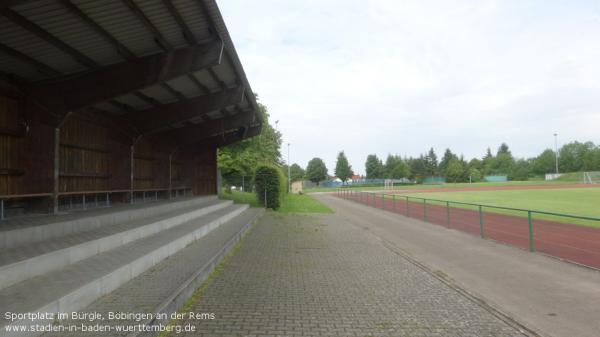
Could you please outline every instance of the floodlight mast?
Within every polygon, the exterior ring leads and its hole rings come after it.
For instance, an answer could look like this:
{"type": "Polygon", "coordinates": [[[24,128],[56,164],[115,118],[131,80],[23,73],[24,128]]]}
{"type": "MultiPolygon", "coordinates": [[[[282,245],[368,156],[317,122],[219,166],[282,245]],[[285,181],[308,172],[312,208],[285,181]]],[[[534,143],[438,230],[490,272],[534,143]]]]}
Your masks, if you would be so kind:
{"type": "Polygon", "coordinates": [[[554,133],[555,147],[555,171],[557,175],[559,174],[558,161],[558,153],[557,142],[557,138],[558,134],[556,133],[554,133]]]}
{"type": "Polygon", "coordinates": [[[287,145],[288,151],[288,193],[291,193],[291,177],[290,173],[291,171],[290,154],[290,144],[288,141],[287,145]]]}

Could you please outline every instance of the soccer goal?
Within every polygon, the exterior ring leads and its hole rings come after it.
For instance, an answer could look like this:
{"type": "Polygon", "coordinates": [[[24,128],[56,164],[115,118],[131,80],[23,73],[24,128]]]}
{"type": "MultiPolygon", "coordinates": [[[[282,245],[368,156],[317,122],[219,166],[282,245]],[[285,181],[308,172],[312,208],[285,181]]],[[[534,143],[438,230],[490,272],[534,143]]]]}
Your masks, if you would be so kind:
{"type": "Polygon", "coordinates": [[[594,171],[596,172],[584,172],[583,175],[583,180],[584,184],[600,184],[600,172],[598,171],[594,171]]]}
{"type": "Polygon", "coordinates": [[[390,189],[394,189],[394,180],[392,179],[385,179],[384,182],[384,189],[386,190],[390,189]]]}

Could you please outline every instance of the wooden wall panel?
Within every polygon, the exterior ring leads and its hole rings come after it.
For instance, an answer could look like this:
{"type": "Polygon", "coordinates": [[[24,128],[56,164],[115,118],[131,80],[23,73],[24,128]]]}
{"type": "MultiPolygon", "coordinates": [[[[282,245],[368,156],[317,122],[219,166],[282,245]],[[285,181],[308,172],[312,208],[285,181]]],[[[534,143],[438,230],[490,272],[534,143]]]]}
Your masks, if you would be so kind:
{"type": "Polygon", "coordinates": [[[107,190],[109,186],[110,173],[108,168],[112,146],[107,129],[90,124],[75,117],[71,117],[65,122],[60,131],[60,176],[59,183],[61,192],[82,191],[96,191],[107,190]]]}
{"type": "Polygon", "coordinates": [[[24,151],[24,136],[17,136],[20,128],[18,114],[18,100],[6,97],[0,97],[0,191],[0,195],[7,194],[16,194],[21,193],[23,184],[24,168],[20,154],[24,151]]]}
{"type": "MultiPolygon", "coordinates": [[[[60,167],[59,192],[119,190],[128,190],[131,186],[130,176],[131,172],[130,145],[114,139],[109,129],[79,118],[76,114],[69,117],[60,129],[60,144],[59,163],[60,167]]],[[[44,117],[45,111],[31,111],[28,120],[28,131],[24,132],[21,101],[15,98],[0,97],[0,195],[10,195],[44,193],[51,193],[53,189],[54,127],[43,123],[49,121],[44,117]]],[[[216,149],[191,149],[173,152],[171,166],[172,188],[189,187],[197,195],[216,194],[216,149]]],[[[143,138],[134,147],[134,189],[165,189],[169,187],[169,154],[172,149],[161,148],[161,144],[153,144],[143,138]]]]}
{"type": "Polygon", "coordinates": [[[134,158],[135,159],[134,166],[134,189],[168,188],[168,154],[161,151],[161,148],[143,139],[135,145],[134,158]]]}
{"type": "Polygon", "coordinates": [[[217,193],[216,178],[216,149],[204,149],[198,151],[194,156],[193,189],[194,195],[204,195],[215,194],[217,193]]]}

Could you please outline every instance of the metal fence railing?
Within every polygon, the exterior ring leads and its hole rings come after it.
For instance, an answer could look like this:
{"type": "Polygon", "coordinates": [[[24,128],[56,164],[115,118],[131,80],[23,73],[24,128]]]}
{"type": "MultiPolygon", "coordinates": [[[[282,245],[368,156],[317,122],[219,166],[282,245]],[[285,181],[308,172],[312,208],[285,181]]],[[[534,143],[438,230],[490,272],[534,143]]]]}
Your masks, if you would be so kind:
{"type": "Polygon", "coordinates": [[[600,218],[534,210],[445,200],[422,198],[413,196],[375,193],[341,189],[336,192],[339,197],[449,228],[459,230],[489,239],[519,247],[534,252],[538,251],[549,255],[598,269],[600,269],[600,218]]]}

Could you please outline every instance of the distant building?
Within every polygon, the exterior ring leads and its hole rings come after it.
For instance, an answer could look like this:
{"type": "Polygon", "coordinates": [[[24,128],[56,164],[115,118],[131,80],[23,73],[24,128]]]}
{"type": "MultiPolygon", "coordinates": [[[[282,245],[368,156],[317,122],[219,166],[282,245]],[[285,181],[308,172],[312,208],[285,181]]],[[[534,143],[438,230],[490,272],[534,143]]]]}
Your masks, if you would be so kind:
{"type": "Polygon", "coordinates": [[[303,182],[301,181],[293,181],[291,185],[291,192],[294,194],[298,194],[302,192],[303,184],[303,182]]]}
{"type": "Polygon", "coordinates": [[[354,174],[356,175],[352,175],[352,177],[347,181],[353,183],[360,182],[364,182],[365,180],[365,176],[354,174]]]}

